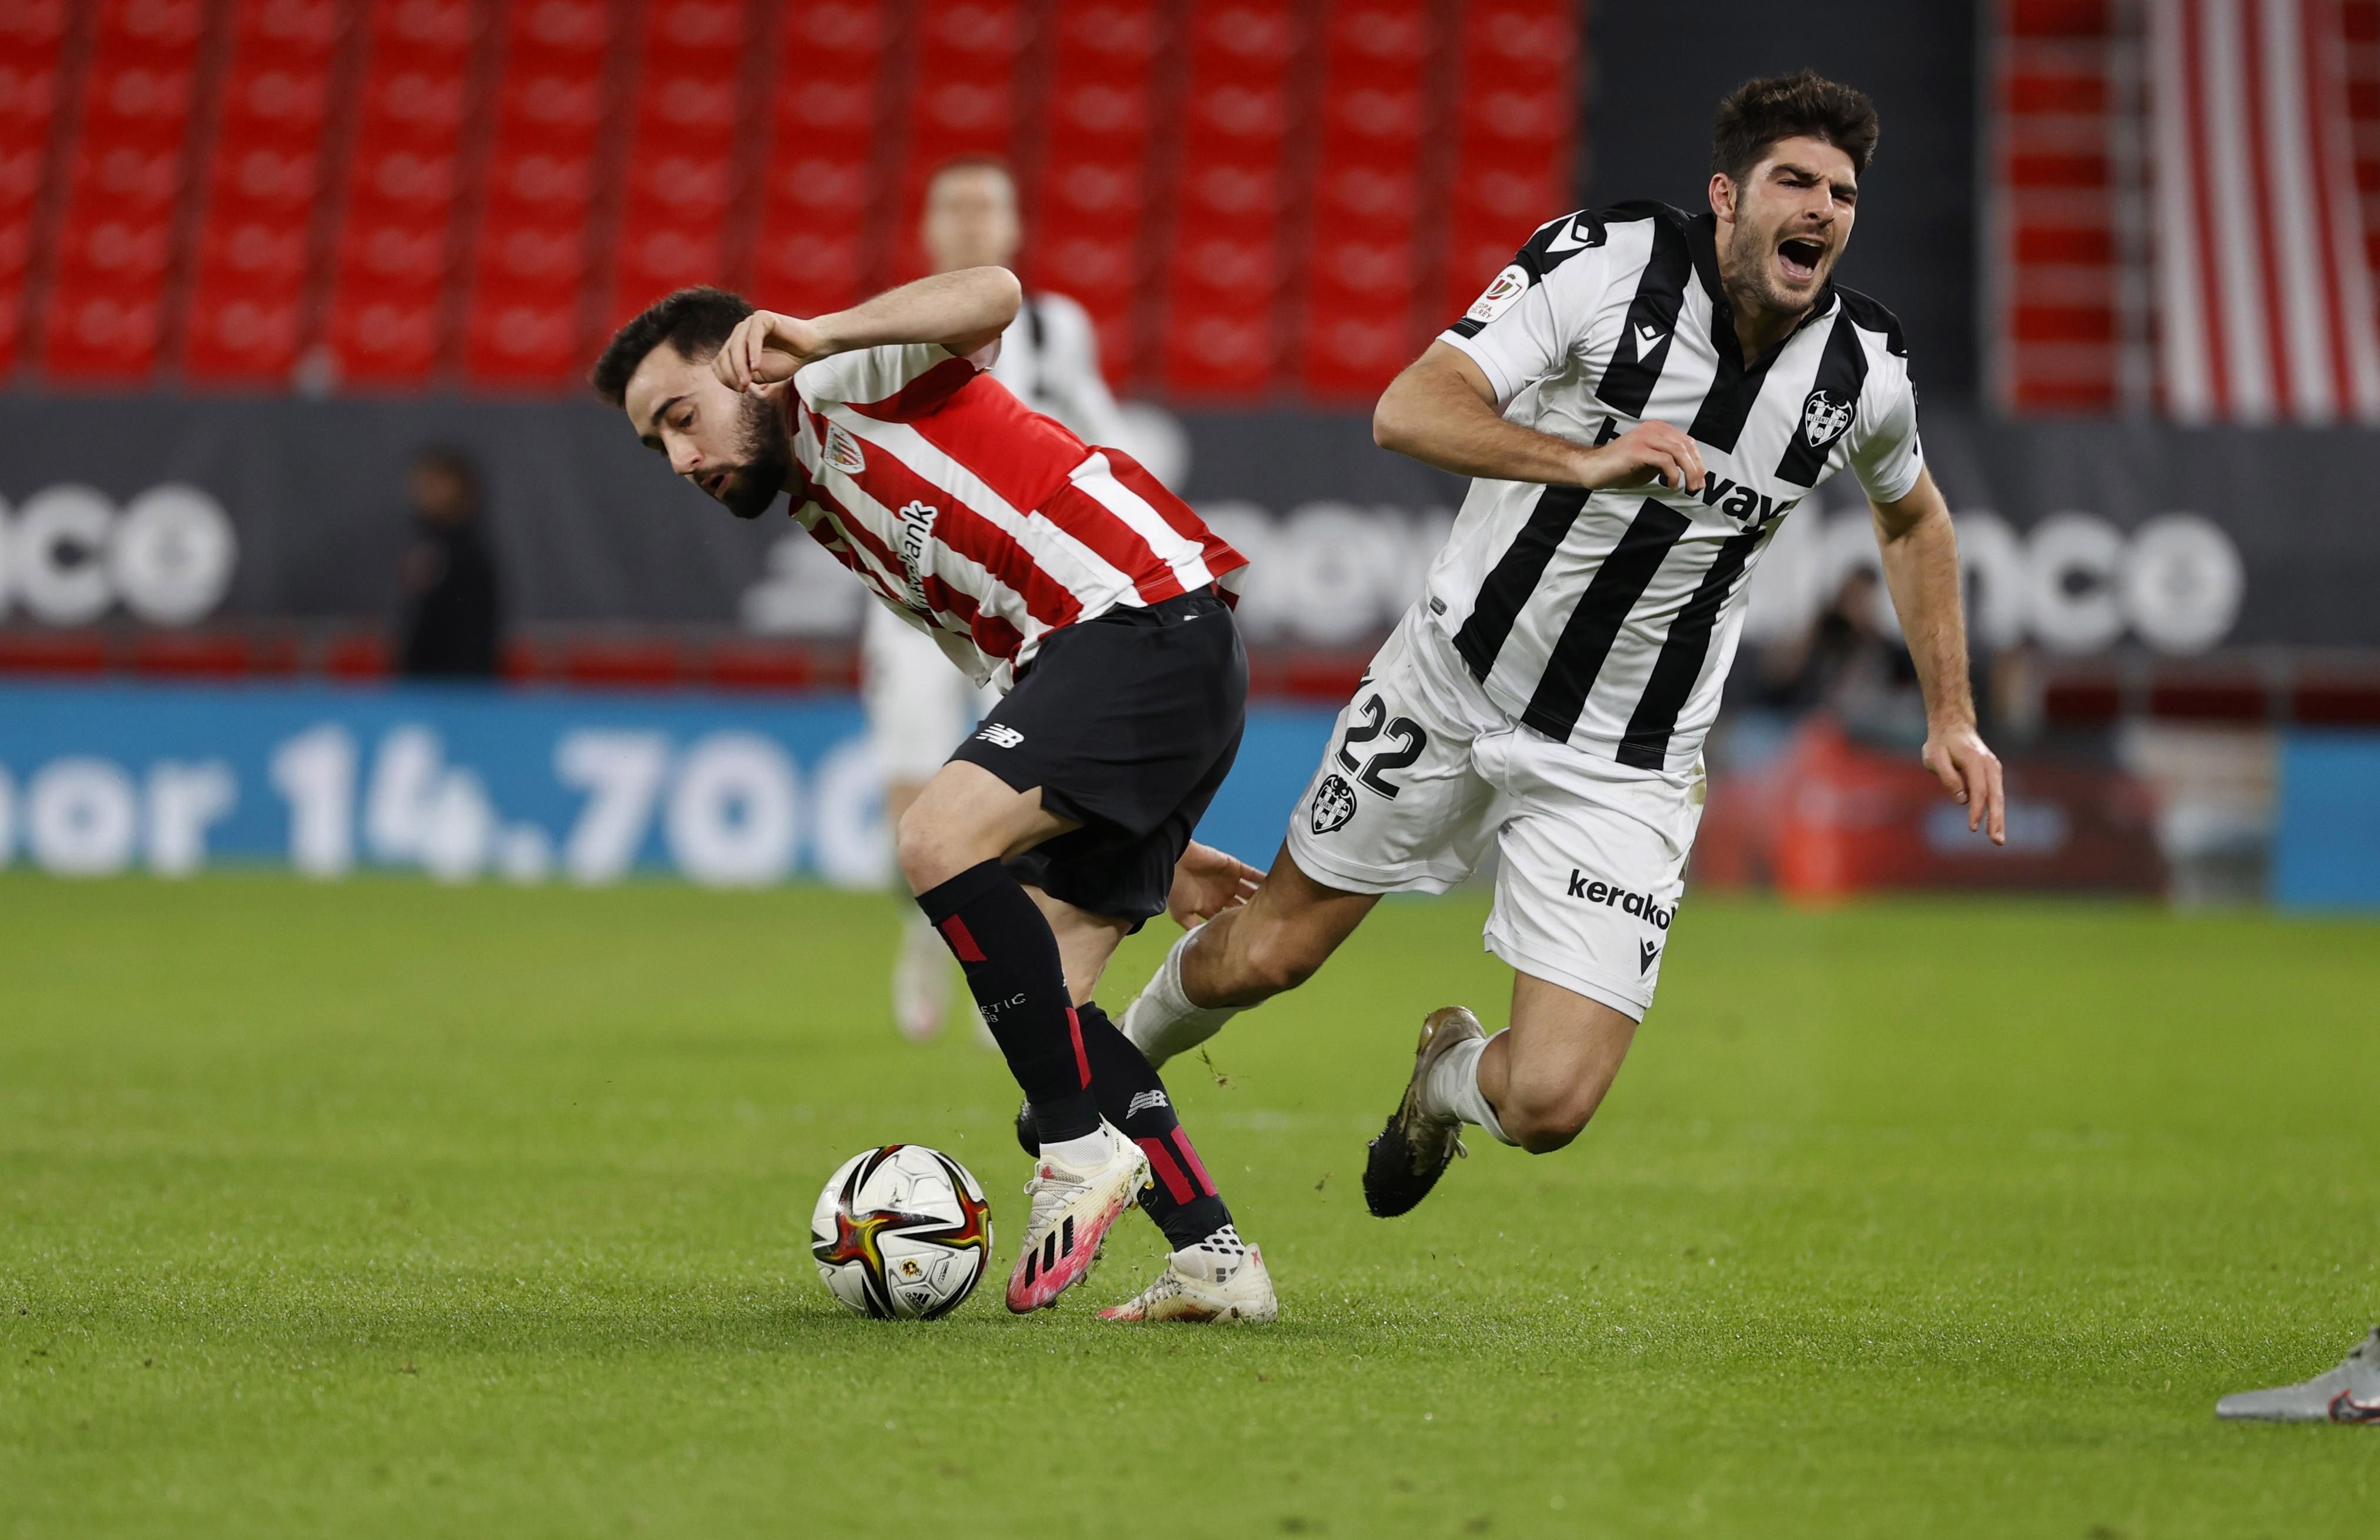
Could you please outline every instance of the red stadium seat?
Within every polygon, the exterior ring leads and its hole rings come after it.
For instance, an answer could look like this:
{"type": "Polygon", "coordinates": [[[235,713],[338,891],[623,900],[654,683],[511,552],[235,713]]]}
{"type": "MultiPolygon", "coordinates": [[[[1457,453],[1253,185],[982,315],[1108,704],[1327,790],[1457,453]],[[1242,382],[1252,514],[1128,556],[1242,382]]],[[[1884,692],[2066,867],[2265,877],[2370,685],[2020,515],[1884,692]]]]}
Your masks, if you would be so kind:
{"type": "Polygon", "coordinates": [[[887,41],[880,6],[857,0],[830,0],[792,8],[780,30],[776,76],[810,82],[804,90],[769,91],[767,136],[754,194],[759,204],[756,239],[749,260],[751,293],[762,304],[800,313],[843,308],[860,297],[868,255],[862,237],[868,212],[881,194],[876,127],[880,107],[878,69],[887,41]]]}
{"type": "Polygon", "coordinates": [[[171,260],[172,206],[184,173],[179,149],[194,77],[195,24],[181,30],[182,11],[170,5],[152,13],[116,4],[103,9],[55,258],[55,274],[42,322],[43,367],[51,378],[128,383],[150,377],[159,355],[164,278],[171,260]],[[113,197],[105,182],[128,182],[124,198],[113,197]]]}
{"type": "Polygon", "coordinates": [[[475,380],[485,385],[551,388],[573,379],[579,360],[577,308],[575,294],[566,297],[544,299],[492,296],[476,297],[465,338],[467,370],[475,380]]]}
{"type": "Polygon", "coordinates": [[[798,211],[803,219],[837,231],[857,232],[873,194],[868,165],[864,160],[844,160],[823,155],[798,157],[795,149],[767,167],[763,183],[764,197],[770,203],[798,211]]]}
{"type": "Polygon", "coordinates": [[[776,146],[785,153],[812,153],[865,162],[870,150],[876,121],[876,83],[872,77],[827,80],[799,91],[776,92],[776,146]]]}
{"type": "Polygon", "coordinates": [[[22,328],[27,285],[34,254],[34,220],[59,99],[61,56],[69,18],[65,0],[27,0],[0,7],[0,375],[13,369],[22,328]]]}
{"type": "Polygon", "coordinates": [[[1161,373],[1167,387],[1190,394],[1247,394],[1269,387],[1281,352],[1276,301],[1283,278],[1278,231],[1293,190],[1284,178],[1285,147],[1301,95],[1292,88],[1287,69],[1305,43],[1305,8],[1278,0],[1240,0],[1196,9],[1188,24],[1189,76],[1173,226],[1179,234],[1167,261],[1161,373]]]}
{"type": "MultiPolygon", "coordinates": [[[[52,275],[30,336],[45,369],[65,378],[137,382],[164,358],[198,382],[272,383],[317,339],[355,387],[417,387],[447,365],[489,388],[574,390],[603,327],[680,284],[731,282],[783,309],[827,309],[924,267],[914,238],[925,179],[950,158],[988,153],[1016,164],[1029,240],[1020,263],[1030,285],[1073,295],[1099,328],[1110,373],[1215,399],[1290,389],[1354,400],[1474,297],[1531,228],[1568,206],[1577,26],[1572,0],[1346,0],[1326,7],[1297,0],[815,0],[780,8],[758,0],[0,0],[0,369],[32,274],[52,275]],[[62,164],[50,255],[32,249],[51,165],[62,164]],[[773,40],[758,95],[746,59],[756,35],[773,40]],[[82,4],[91,45],[66,60],[82,4]],[[181,336],[155,336],[159,315],[180,318],[181,336]]],[[[2107,231],[2040,219],[2011,226],[2025,252],[2088,253],[2107,231]]],[[[2010,101],[2073,105],[2094,84],[2042,68],[1999,83],[2010,101]]],[[[2054,181],[2072,171],[2030,161],[2012,169],[2054,181]]]]}
{"type": "MultiPolygon", "coordinates": [[[[374,71],[363,87],[357,135],[358,150],[449,151],[458,141],[468,109],[467,80],[458,67],[443,72],[412,67],[399,71],[374,71]]],[[[596,109],[590,100],[587,111],[591,120],[596,109]]]]}
{"type": "Polygon", "coordinates": [[[490,8],[478,0],[375,0],[371,20],[371,68],[376,72],[401,73],[413,68],[441,72],[458,67],[473,47],[490,8]]]}
{"type": "Polygon", "coordinates": [[[1245,395],[1266,390],[1273,378],[1277,351],[1278,321],[1272,307],[1258,303],[1196,309],[1176,305],[1169,315],[1164,346],[1164,377],[1169,387],[1185,395],[1245,395]]]}
{"type": "Polygon", "coordinates": [[[813,314],[845,307],[857,297],[861,274],[861,248],[856,233],[830,235],[796,221],[762,228],[755,251],[752,296],[762,306],[797,314],[813,314]]]}
{"type": "Polygon", "coordinates": [[[441,358],[443,339],[439,328],[439,303],[435,293],[408,295],[401,291],[383,290],[349,297],[331,313],[325,340],[339,362],[342,380],[349,389],[389,385],[410,386],[429,378],[441,358]]]}
{"type": "Polygon", "coordinates": [[[621,12],[602,0],[527,0],[505,12],[506,70],[498,91],[493,146],[486,163],[485,206],[469,270],[469,290],[462,342],[465,374],[478,383],[503,388],[565,389],[576,382],[588,348],[579,333],[585,285],[592,274],[588,222],[594,207],[601,126],[621,105],[606,100],[604,68],[621,12]]]}
{"type": "Polygon", "coordinates": [[[729,249],[729,216],[738,196],[735,148],[739,120],[739,85],[749,10],[740,0],[656,0],[647,11],[641,39],[641,69],[632,100],[624,201],[608,268],[606,331],[674,289],[697,285],[726,285],[737,280],[731,269],[741,265],[729,249]]]}
{"type": "Polygon", "coordinates": [[[1442,281],[1436,295],[1420,297],[1421,321],[1434,331],[1469,307],[1535,227],[1571,210],[1576,200],[1570,185],[1570,149],[1575,131],[1576,16],[1567,0],[1480,0],[1463,8],[1459,54],[1460,91],[1451,129],[1456,146],[1442,281]]]}
{"type": "Polygon", "coordinates": [[[1017,61],[1030,37],[1031,22],[1023,6],[1000,0],[920,0],[913,85],[905,115],[909,134],[900,181],[896,277],[916,276],[926,264],[916,236],[926,185],[936,169],[954,159],[978,154],[1014,160],[1019,104],[1014,93],[1017,61]]]}
{"type": "Polygon", "coordinates": [[[1111,0],[1108,3],[1059,7],[1038,180],[1023,189],[1032,215],[1031,237],[1023,254],[1030,285],[1063,292],[1085,306],[1099,333],[1101,364],[1112,381],[1138,372],[1133,317],[1140,273],[1140,232],[1154,201],[1150,145],[1157,116],[1151,70],[1165,35],[1167,18],[1152,0],[1111,0]]]}
{"type": "Polygon", "coordinates": [[[338,0],[238,0],[235,23],[237,34],[239,59],[259,69],[293,68],[310,73],[320,73],[331,56],[347,19],[338,0]]]}

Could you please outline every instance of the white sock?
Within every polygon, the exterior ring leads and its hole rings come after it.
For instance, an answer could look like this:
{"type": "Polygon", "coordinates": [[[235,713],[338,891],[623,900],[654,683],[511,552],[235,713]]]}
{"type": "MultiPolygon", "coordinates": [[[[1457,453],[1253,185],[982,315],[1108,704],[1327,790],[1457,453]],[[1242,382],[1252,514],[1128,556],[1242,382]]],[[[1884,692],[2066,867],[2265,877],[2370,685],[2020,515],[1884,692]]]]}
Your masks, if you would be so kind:
{"type": "Polygon", "coordinates": [[[1482,1127],[1495,1139],[1509,1146],[1517,1143],[1505,1134],[1494,1110],[1478,1085],[1477,1066],[1491,1037],[1466,1042],[1449,1050],[1436,1062],[1423,1086],[1422,1108],[1435,1116],[1453,1116],[1465,1122],[1482,1127]]]}
{"type": "Polygon", "coordinates": [[[1201,931],[1203,926],[1188,931],[1170,951],[1157,973],[1125,1010],[1121,1030],[1160,1069],[1172,1057],[1196,1048],[1216,1035],[1240,1007],[1198,1007],[1189,1000],[1182,981],[1182,959],[1186,949],[1201,931]]]}
{"type": "Polygon", "coordinates": [[[1043,1145],[1040,1152],[1042,1158],[1075,1171],[1089,1171],[1104,1165],[1111,1157],[1113,1146],[1108,1124],[1103,1123],[1089,1134],[1074,1139],[1054,1142],[1043,1145]]]}

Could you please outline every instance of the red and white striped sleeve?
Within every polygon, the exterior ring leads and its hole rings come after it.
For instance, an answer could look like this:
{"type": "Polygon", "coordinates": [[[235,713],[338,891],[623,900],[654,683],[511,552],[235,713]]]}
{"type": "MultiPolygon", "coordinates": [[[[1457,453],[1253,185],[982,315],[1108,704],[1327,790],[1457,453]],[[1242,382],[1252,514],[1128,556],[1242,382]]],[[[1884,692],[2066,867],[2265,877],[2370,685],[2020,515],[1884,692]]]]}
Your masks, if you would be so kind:
{"type": "Polygon", "coordinates": [[[907,421],[931,414],[989,366],[997,344],[973,356],[960,357],[939,344],[890,344],[842,353],[803,367],[795,379],[801,396],[818,410],[839,403],[882,420],[907,421]]]}

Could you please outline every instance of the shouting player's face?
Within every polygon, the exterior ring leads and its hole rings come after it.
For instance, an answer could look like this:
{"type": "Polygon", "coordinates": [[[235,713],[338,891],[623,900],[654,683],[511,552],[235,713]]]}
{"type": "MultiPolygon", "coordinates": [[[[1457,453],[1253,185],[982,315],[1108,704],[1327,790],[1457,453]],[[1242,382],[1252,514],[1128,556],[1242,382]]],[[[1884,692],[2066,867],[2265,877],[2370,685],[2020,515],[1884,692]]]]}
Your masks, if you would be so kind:
{"type": "Polygon", "coordinates": [[[790,476],[792,446],[777,402],[735,392],[718,379],[708,359],[684,359],[671,345],[656,346],[633,374],[624,394],[623,406],[644,444],[667,457],[673,470],[745,520],[766,512],[790,476]]]}
{"type": "Polygon", "coordinates": [[[1722,175],[1712,178],[1712,204],[1718,218],[1723,275],[1730,289],[1770,310],[1789,314],[1806,310],[1817,298],[1847,243],[1854,220],[1858,188],[1855,168],[1847,153],[1821,139],[1798,137],[1774,141],[1741,184],[1722,175]]]}

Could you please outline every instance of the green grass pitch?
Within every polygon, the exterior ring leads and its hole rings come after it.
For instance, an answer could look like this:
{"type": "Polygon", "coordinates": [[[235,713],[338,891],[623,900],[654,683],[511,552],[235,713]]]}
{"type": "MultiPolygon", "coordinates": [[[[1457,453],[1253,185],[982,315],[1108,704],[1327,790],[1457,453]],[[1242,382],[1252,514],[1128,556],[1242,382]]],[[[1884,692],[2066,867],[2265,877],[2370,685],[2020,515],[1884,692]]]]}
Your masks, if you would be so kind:
{"type": "MultiPolygon", "coordinates": [[[[840,1158],[883,1140],[939,1144],[979,1173],[1010,1247],[1023,1209],[1003,1071],[963,1033],[912,1049],[883,1019],[892,901],[804,890],[735,896],[650,885],[592,892],[235,877],[80,885],[0,879],[0,1534],[14,1536],[1022,1534],[2299,1536],[2374,1534],[2380,1429],[2220,1425],[2215,1397],[2327,1368],[2380,1309],[2379,928],[2046,902],[1896,902],[1817,912],[1689,902],[1675,931],[1663,996],[1605,1112],[1576,1146],[1546,1158],[1480,1147],[1412,1218],[1375,1222],[1360,1205],[1362,1144],[1398,1095],[1420,1012],[1459,999],[1501,1019],[1506,975],[1477,949],[1478,900],[1388,904],[1316,983],[1234,1027],[1173,1080],[1190,1128],[1282,1286],[1284,1318],[1271,1328],[1118,1328],[1090,1312],[1140,1286],[1160,1253],[1151,1228],[1128,1217],[1102,1270],[1053,1314],[1012,1320],[993,1281],[946,1322],[878,1325],[844,1315],[820,1286],[803,1243],[808,1204],[840,1158]]],[[[1121,1002],[1153,964],[1162,920],[1124,952],[1102,996],[1121,1002]]]]}

